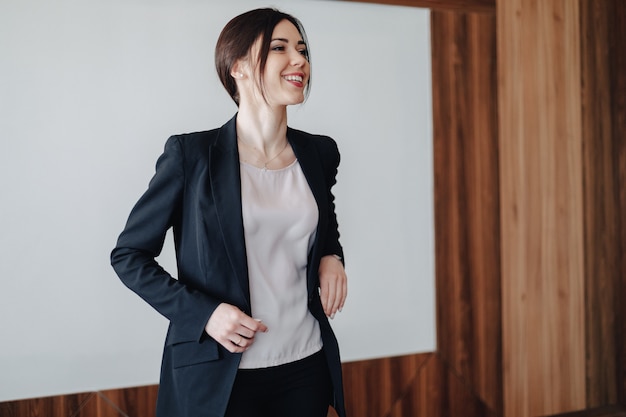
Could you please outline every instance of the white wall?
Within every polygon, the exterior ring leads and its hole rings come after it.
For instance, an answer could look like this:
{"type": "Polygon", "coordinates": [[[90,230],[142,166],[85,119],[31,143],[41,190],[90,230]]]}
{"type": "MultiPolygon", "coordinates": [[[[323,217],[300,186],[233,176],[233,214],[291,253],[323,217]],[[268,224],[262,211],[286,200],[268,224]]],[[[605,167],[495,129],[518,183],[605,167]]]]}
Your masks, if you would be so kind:
{"type": "MultiPolygon", "coordinates": [[[[100,389],[156,383],[166,321],[121,284],[109,266],[109,254],[134,202],[145,188],[168,135],[220,126],[236,111],[219,83],[213,69],[213,48],[222,26],[237,13],[266,4],[257,1],[185,0],[0,0],[0,282],[0,401],[100,389]]],[[[428,12],[419,9],[326,1],[286,0],[271,3],[303,20],[310,39],[313,69],[313,92],[307,104],[290,111],[290,126],[331,135],[338,141],[343,159],[335,190],[350,287],[348,305],[334,321],[345,361],[435,350],[433,209],[430,66],[428,12]]],[[[172,266],[171,244],[162,262],[172,266]]]]}

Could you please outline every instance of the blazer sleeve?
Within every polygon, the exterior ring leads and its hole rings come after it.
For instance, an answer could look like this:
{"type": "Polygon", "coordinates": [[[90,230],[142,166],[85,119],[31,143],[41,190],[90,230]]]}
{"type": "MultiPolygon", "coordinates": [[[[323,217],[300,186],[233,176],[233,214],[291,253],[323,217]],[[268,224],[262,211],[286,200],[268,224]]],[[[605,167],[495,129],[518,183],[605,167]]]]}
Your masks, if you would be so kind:
{"type": "Polygon", "coordinates": [[[324,169],[327,194],[328,208],[327,231],[322,256],[329,255],[339,255],[344,263],[344,256],[342,247],[339,241],[340,235],[338,228],[338,223],[335,208],[335,198],[331,188],[336,184],[336,177],[340,161],[340,154],[336,142],[331,138],[326,138],[329,140],[325,141],[320,152],[324,169]]]}
{"type": "Polygon", "coordinates": [[[146,191],[133,208],[123,231],[120,235],[116,245],[111,254],[111,264],[123,283],[147,302],[170,321],[174,330],[170,343],[199,340],[203,337],[205,325],[213,312],[220,302],[204,293],[188,286],[176,279],[161,267],[155,259],[161,253],[167,230],[171,227],[177,228],[184,191],[185,177],[182,146],[178,137],[173,136],[166,143],[164,152],[157,161],[156,171],[146,191]]]}

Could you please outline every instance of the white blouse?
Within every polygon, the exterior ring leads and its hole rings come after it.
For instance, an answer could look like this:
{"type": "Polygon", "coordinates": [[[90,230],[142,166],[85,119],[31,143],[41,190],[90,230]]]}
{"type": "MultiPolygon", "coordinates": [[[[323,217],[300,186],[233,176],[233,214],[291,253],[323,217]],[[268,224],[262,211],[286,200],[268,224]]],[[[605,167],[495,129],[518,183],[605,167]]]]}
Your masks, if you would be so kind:
{"type": "Polygon", "coordinates": [[[247,255],[252,314],[255,319],[260,319],[269,328],[266,333],[257,332],[253,345],[243,353],[239,368],[244,369],[264,368],[292,362],[309,356],[322,348],[321,336],[318,323],[308,310],[306,274],[308,254],[314,241],[319,216],[316,202],[300,166],[298,160],[283,169],[268,170],[240,162],[243,223],[247,255]]]}

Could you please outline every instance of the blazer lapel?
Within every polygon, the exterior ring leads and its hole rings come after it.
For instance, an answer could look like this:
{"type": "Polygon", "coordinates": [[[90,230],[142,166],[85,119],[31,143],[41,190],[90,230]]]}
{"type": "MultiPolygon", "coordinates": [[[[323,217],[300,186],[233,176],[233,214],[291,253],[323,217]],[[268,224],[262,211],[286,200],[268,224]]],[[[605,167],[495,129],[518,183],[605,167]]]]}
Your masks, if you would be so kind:
{"type": "Polygon", "coordinates": [[[209,150],[209,166],[211,190],[215,204],[221,231],[230,262],[238,280],[247,306],[250,311],[250,299],[245,239],[243,225],[240,174],[239,160],[236,137],[236,115],[220,129],[215,143],[209,150]]]}
{"type": "MultiPolygon", "coordinates": [[[[248,310],[250,310],[250,299],[246,249],[243,225],[239,157],[237,148],[236,115],[221,128],[215,143],[209,150],[209,169],[211,190],[217,213],[221,232],[230,261],[239,282],[248,310]]],[[[295,130],[289,128],[287,134],[288,139],[303,171],[318,206],[319,216],[316,237],[309,260],[320,259],[320,241],[324,240],[323,232],[326,228],[327,216],[327,198],[324,173],[317,150],[302,134],[295,130]]],[[[308,271],[308,287],[309,293],[316,290],[315,281],[317,267],[309,262],[309,266],[316,267],[308,271]]]]}
{"type": "MultiPolygon", "coordinates": [[[[308,140],[295,130],[289,128],[288,133],[288,139],[297,158],[320,209],[326,209],[327,200],[326,189],[324,182],[324,173],[321,165],[320,158],[316,151],[316,148],[310,144],[308,140]]],[[[322,215],[322,211],[320,211],[320,216],[322,215]]]]}
{"type": "Polygon", "coordinates": [[[316,290],[317,264],[312,264],[312,260],[318,260],[321,256],[320,249],[320,242],[325,240],[323,233],[326,229],[327,223],[328,198],[326,193],[325,178],[320,158],[316,148],[309,140],[296,130],[288,129],[287,135],[290,143],[317,203],[319,215],[317,231],[314,243],[309,259],[309,270],[307,274],[307,285],[310,295],[316,290]]]}

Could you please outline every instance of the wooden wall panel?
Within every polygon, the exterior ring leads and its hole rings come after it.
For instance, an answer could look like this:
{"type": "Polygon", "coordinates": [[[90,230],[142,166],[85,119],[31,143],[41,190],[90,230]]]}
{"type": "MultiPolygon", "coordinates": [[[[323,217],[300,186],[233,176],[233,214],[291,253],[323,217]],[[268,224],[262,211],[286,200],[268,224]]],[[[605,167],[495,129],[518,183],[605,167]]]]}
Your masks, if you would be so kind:
{"type": "Polygon", "coordinates": [[[462,13],[474,12],[489,13],[494,13],[496,0],[347,0],[365,3],[372,3],[415,7],[428,8],[432,10],[451,10],[458,11],[462,13]]]}
{"type": "Polygon", "coordinates": [[[6,417],[146,417],[155,416],[156,395],[158,390],[158,385],[147,386],[74,394],[64,395],[7,402],[0,403],[0,417],[6,417]]]}
{"type": "MultiPolygon", "coordinates": [[[[498,416],[479,397],[469,384],[461,377],[436,353],[419,354],[352,362],[343,364],[346,396],[346,406],[349,417],[494,417],[498,416]]],[[[336,417],[332,410],[328,417],[336,417]]]]}
{"type": "MultiPolygon", "coordinates": [[[[353,362],[343,364],[345,380],[347,410],[351,417],[455,417],[495,417],[484,404],[477,398],[468,385],[453,372],[438,357],[437,353],[427,353],[353,362]]],[[[39,416],[70,417],[147,417],[154,416],[158,385],[147,386],[10,402],[0,403],[0,417],[32,417],[39,416]]],[[[327,417],[336,417],[334,410],[330,409],[327,417]]]]}
{"type": "Polygon", "coordinates": [[[551,417],[626,417],[626,407],[613,405],[598,408],[579,411],[568,413],[559,414],[551,417]]]}
{"type": "Polygon", "coordinates": [[[493,417],[497,415],[481,400],[463,378],[459,377],[437,354],[433,354],[424,365],[413,382],[402,397],[398,399],[390,413],[383,416],[385,417],[493,417]]]}
{"type": "Polygon", "coordinates": [[[498,35],[500,170],[502,273],[504,392],[504,415],[508,417],[546,415],[585,408],[584,272],[582,165],[580,34],[579,2],[568,0],[497,0],[498,35]]]}
{"type": "MultiPolygon", "coordinates": [[[[481,338],[471,324],[481,305],[471,303],[474,293],[489,287],[475,281],[476,274],[469,272],[481,259],[479,249],[467,256],[470,239],[464,230],[494,230],[472,219],[470,201],[480,201],[480,191],[498,195],[490,186],[500,187],[502,207],[502,256],[489,266],[496,271],[495,263],[502,261],[503,298],[494,299],[505,307],[502,314],[504,357],[505,416],[535,416],[588,408],[571,414],[595,416],[620,414],[622,407],[609,405],[615,403],[626,404],[626,304],[622,300],[626,291],[626,97],[626,3],[619,0],[497,0],[496,9],[498,28],[498,77],[498,88],[500,139],[499,160],[501,171],[499,182],[475,184],[470,178],[476,158],[463,139],[446,150],[437,137],[437,126],[443,126],[443,137],[454,140],[465,137],[482,114],[464,106],[475,82],[465,64],[482,55],[472,46],[464,11],[453,12],[447,25],[441,14],[433,11],[433,76],[435,108],[435,157],[452,165],[436,162],[436,205],[438,339],[440,355],[485,398],[484,391],[498,396],[503,390],[481,389],[472,377],[473,338],[481,338]]],[[[494,301],[490,294],[483,300],[494,301]]]]}
{"type": "Polygon", "coordinates": [[[609,54],[609,61],[611,85],[611,120],[613,144],[613,163],[615,179],[614,184],[614,193],[617,197],[617,217],[616,224],[617,234],[616,251],[618,259],[615,272],[618,278],[615,289],[616,331],[616,348],[617,386],[619,403],[626,406],[626,303],[624,299],[626,295],[626,52],[626,3],[622,0],[612,0],[608,14],[609,54]]]}
{"type": "Polygon", "coordinates": [[[6,402],[0,403],[0,417],[6,417],[93,417],[145,417],[154,416],[158,387],[157,385],[74,394],[72,394],[6,402]]]}
{"type": "Polygon", "coordinates": [[[343,364],[344,380],[344,386],[346,397],[346,410],[350,416],[381,417],[388,415],[395,403],[407,393],[413,381],[432,354],[419,354],[412,355],[352,362],[343,364]]]}
{"type": "Polygon", "coordinates": [[[609,39],[611,28],[611,17],[615,12],[614,1],[581,0],[581,41],[583,154],[585,214],[585,287],[586,301],[585,314],[586,338],[587,408],[617,403],[617,347],[616,342],[617,306],[621,302],[615,296],[619,280],[624,278],[617,271],[620,256],[618,244],[619,240],[619,196],[615,162],[613,156],[616,152],[613,139],[612,112],[611,52],[609,39]]]}
{"type": "Polygon", "coordinates": [[[431,19],[434,138],[436,285],[438,353],[492,410],[500,412],[502,407],[500,247],[499,180],[496,74],[496,44],[495,15],[432,11],[431,19]]]}
{"type": "MultiPolygon", "coordinates": [[[[131,416],[125,413],[114,403],[110,401],[99,392],[95,392],[83,406],[74,413],[70,414],[71,417],[129,417],[131,416]]],[[[144,414],[148,416],[152,416],[155,414],[144,414]]],[[[144,410],[149,411],[150,409],[144,410]]]]}
{"type": "Polygon", "coordinates": [[[554,415],[549,417],[626,417],[626,407],[618,405],[609,405],[603,407],[595,408],[579,411],[575,411],[570,413],[566,413],[554,415]]]}
{"type": "Polygon", "coordinates": [[[135,417],[147,416],[146,417],[154,416],[156,412],[156,400],[158,392],[158,385],[151,385],[153,386],[136,387],[124,389],[106,390],[99,393],[103,401],[112,405],[121,412],[124,416],[135,417]]]}
{"type": "Polygon", "coordinates": [[[32,399],[0,403],[0,416],[5,417],[33,417],[37,416],[72,417],[76,415],[81,409],[91,409],[90,405],[96,393],[84,393],[82,394],[75,394],[32,399]]]}

